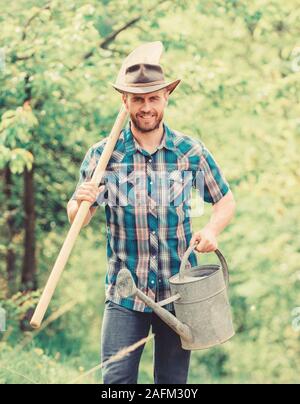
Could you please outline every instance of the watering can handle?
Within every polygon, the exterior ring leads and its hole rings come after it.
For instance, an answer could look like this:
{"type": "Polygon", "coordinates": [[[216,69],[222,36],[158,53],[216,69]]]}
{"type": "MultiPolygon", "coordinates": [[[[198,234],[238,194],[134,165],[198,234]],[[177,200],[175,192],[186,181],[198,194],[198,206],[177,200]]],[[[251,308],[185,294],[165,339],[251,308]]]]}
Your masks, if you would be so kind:
{"type": "MultiPolygon", "coordinates": [[[[227,288],[229,285],[229,272],[227,263],[225,259],[225,258],[220,251],[221,250],[216,249],[214,252],[218,257],[221,263],[222,268],[225,281],[227,288]]],[[[190,246],[184,255],[181,263],[180,270],[179,278],[181,279],[183,278],[185,274],[185,270],[188,259],[190,255],[195,249],[197,245],[198,244],[193,244],[195,245],[190,246]]]]}

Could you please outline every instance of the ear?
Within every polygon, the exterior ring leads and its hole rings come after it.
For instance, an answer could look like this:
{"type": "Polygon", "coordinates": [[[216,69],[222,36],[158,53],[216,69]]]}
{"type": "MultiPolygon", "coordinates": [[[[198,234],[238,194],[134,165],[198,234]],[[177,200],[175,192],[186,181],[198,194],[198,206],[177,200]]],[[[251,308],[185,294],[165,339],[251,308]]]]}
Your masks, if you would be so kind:
{"type": "Polygon", "coordinates": [[[128,100],[127,95],[126,93],[122,93],[121,97],[122,99],[122,101],[127,111],[128,111],[127,98],[128,100]]]}

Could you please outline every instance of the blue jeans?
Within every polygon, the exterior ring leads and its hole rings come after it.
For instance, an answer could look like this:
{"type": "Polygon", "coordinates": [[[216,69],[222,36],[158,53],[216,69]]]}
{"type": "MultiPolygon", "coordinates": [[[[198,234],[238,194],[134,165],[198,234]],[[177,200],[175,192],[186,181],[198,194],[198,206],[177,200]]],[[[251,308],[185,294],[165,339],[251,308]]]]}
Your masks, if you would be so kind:
{"type": "MultiPolygon", "coordinates": [[[[101,358],[101,362],[105,361],[122,349],[133,344],[149,335],[150,327],[152,325],[152,331],[155,335],[154,340],[154,384],[186,384],[187,380],[191,351],[183,350],[181,344],[180,337],[154,313],[146,313],[130,310],[107,300],[105,305],[104,316],[102,326],[101,358]]],[[[127,356],[116,362],[111,363],[102,368],[103,384],[137,384],[139,364],[144,347],[143,345],[127,356]]]]}

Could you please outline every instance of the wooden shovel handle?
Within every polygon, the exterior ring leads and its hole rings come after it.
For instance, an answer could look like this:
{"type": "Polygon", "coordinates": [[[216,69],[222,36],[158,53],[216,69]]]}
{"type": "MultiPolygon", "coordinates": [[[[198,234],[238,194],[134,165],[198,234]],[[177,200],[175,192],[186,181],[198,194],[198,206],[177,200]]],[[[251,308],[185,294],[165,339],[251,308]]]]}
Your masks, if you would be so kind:
{"type": "MultiPolygon", "coordinates": [[[[87,201],[82,201],[62,247],[56,261],[39,302],[30,323],[33,328],[38,328],[40,327],[44,317],[65,266],[67,262],[75,242],[90,208],[91,203],[87,201]]],[[[127,118],[127,112],[123,104],[109,136],[106,144],[93,175],[91,181],[100,184],[116,144],[127,118]]]]}

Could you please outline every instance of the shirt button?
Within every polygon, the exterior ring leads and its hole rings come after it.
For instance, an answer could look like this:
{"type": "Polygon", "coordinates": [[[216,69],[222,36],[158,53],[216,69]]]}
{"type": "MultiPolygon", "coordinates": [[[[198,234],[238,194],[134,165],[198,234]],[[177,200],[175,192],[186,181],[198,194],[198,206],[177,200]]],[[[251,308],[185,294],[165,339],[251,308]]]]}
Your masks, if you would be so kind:
{"type": "Polygon", "coordinates": [[[151,280],[151,284],[154,284],[156,282],[153,280],[151,280]]]}
{"type": "Polygon", "coordinates": [[[151,257],[154,259],[156,259],[156,256],[151,257]]]}
{"type": "Polygon", "coordinates": [[[154,231],[152,231],[152,234],[155,235],[157,233],[154,231]]]}
{"type": "Polygon", "coordinates": [[[149,159],[148,162],[151,163],[152,163],[152,159],[149,159]]]}

